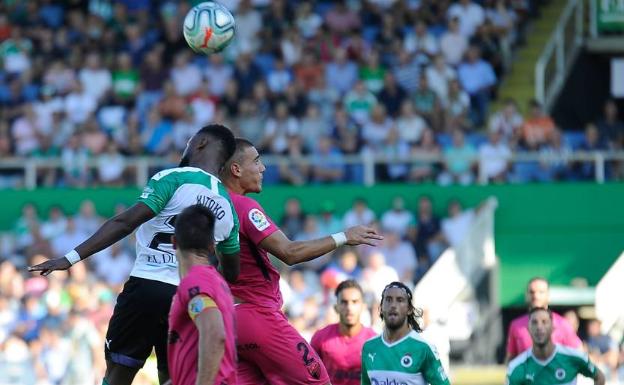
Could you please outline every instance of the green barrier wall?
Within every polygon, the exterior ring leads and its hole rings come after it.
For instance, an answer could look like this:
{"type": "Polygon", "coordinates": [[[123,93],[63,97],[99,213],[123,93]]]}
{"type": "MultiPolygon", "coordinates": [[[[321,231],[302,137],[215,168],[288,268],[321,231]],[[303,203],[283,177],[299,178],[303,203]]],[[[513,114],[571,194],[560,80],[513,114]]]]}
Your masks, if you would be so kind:
{"type": "MultiPolygon", "coordinates": [[[[424,193],[433,197],[436,211],[443,216],[448,199],[459,198],[465,205],[473,206],[492,194],[500,200],[496,216],[496,250],[501,260],[500,291],[501,306],[522,306],[524,285],[529,278],[536,275],[547,276],[555,285],[568,285],[573,278],[581,277],[594,286],[624,248],[624,184],[555,184],[550,185],[519,185],[448,187],[429,185],[384,185],[367,188],[357,186],[267,187],[262,194],[255,196],[273,218],[279,219],[283,211],[284,202],[290,197],[296,196],[300,198],[307,212],[316,212],[324,200],[333,200],[339,213],[348,209],[355,197],[364,197],[378,214],[387,209],[393,196],[404,195],[410,209],[415,209],[417,198],[424,193]]],[[[109,216],[117,203],[131,204],[140,191],[136,189],[43,190],[33,191],[0,191],[0,228],[6,230],[12,226],[25,202],[34,202],[43,213],[50,205],[59,204],[71,212],[75,211],[83,199],[93,199],[101,215],[109,216]]]]}

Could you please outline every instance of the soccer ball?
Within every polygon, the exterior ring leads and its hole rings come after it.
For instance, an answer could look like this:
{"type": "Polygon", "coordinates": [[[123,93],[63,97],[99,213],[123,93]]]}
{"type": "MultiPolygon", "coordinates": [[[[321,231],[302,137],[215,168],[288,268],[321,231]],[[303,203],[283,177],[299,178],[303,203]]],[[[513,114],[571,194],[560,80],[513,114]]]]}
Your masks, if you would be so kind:
{"type": "Polygon", "coordinates": [[[186,42],[196,53],[209,54],[221,51],[231,42],[235,34],[235,21],[234,17],[226,7],[216,2],[211,1],[207,1],[194,6],[185,17],[183,27],[183,32],[186,42]]]}

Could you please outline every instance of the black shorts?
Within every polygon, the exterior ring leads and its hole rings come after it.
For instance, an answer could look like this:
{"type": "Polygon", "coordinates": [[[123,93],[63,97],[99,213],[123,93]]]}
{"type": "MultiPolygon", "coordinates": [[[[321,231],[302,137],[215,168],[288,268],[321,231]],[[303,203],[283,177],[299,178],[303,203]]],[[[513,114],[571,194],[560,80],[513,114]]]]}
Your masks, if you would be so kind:
{"type": "Polygon", "coordinates": [[[158,370],[167,372],[167,350],[168,316],[173,296],[176,292],[177,286],[158,281],[130,276],[117,300],[107,332],[105,343],[105,355],[107,360],[117,364],[133,368],[142,368],[154,348],[156,353],[158,370]]]}

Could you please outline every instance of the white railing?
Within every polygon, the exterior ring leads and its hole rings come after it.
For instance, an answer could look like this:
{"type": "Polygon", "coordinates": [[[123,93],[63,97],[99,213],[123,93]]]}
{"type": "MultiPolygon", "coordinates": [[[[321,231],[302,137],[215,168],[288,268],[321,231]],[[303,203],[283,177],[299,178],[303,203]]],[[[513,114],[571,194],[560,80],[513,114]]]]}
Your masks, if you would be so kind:
{"type": "MultiPolygon", "coordinates": [[[[512,163],[523,162],[537,162],[548,164],[565,162],[570,165],[574,162],[592,162],[594,166],[595,183],[605,183],[605,166],[607,162],[618,161],[624,161],[624,151],[602,151],[588,152],[578,151],[568,153],[562,156],[550,153],[546,154],[538,152],[530,153],[515,153],[510,160],[512,163]]],[[[39,172],[52,169],[62,170],[64,165],[60,158],[5,158],[0,160],[0,177],[17,174],[17,178],[21,180],[19,185],[27,189],[34,189],[38,187],[37,181],[39,172]]],[[[365,186],[371,186],[377,183],[375,169],[376,165],[425,163],[438,164],[443,164],[445,159],[443,155],[433,155],[423,154],[406,157],[394,157],[376,156],[369,154],[343,156],[335,161],[344,165],[360,165],[363,169],[363,181],[365,186]]],[[[137,186],[145,185],[150,175],[150,171],[175,166],[171,159],[155,157],[126,157],[125,162],[125,170],[134,170],[134,179],[137,186]]],[[[290,157],[268,155],[261,158],[266,166],[276,166],[294,161],[290,157]]],[[[87,168],[95,169],[100,165],[96,156],[87,162],[87,168]]],[[[316,158],[308,156],[296,160],[309,165],[314,164],[316,158]]],[[[480,169],[477,177],[478,183],[487,184],[487,179],[480,169]]],[[[476,157],[472,160],[477,164],[480,158],[476,157]]]]}
{"type": "Polygon", "coordinates": [[[583,42],[584,24],[584,0],[570,0],[564,9],[551,36],[543,50],[535,66],[535,97],[542,105],[549,111],[557,95],[561,90],[571,66],[579,52],[583,42]]]}

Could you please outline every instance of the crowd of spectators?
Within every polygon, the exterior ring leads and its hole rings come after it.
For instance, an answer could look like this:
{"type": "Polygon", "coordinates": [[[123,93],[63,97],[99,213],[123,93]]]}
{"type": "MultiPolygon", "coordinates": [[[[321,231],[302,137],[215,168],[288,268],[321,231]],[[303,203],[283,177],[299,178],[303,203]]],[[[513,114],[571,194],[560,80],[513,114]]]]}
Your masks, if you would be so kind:
{"type": "MultiPolygon", "coordinates": [[[[57,186],[115,185],[134,182],[126,163],[126,156],[153,155],[175,162],[190,135],[209,121],[225,122],[256,144],[264,154],[288,154],[291,161],[310,155],[319,162],[289,162],[269,168],[267,181],[300,184],[308,182],[362,181],[362,168],[342,166],[342,157],[367,152],[384,158],[414,154],[435,155],[446,151],[454,131],[471,132],[486,125],[489,103],[508,66],[511,49],[522,39],[525,24],[539,2],[527,0],[387,1],[290,1],[232,0],[223,2],[236,14],[237,37],[222,55],[194,56],[181,35],[181,21],[191,4],[170,1],[74,0],[60,4],[47,0],[5,3],[0,5],[0,157],[35,157],[42,160],[61,159],[58,168],[39,170],[38,185],[57,186]]],[[[464,169],[424,163],[409,165],[400,164],[377,169],[381,180],[469,180],[464,169]]],[[[1,187],[15,187],[24,182],[15,172],[2,171],[1,187]]]]}

